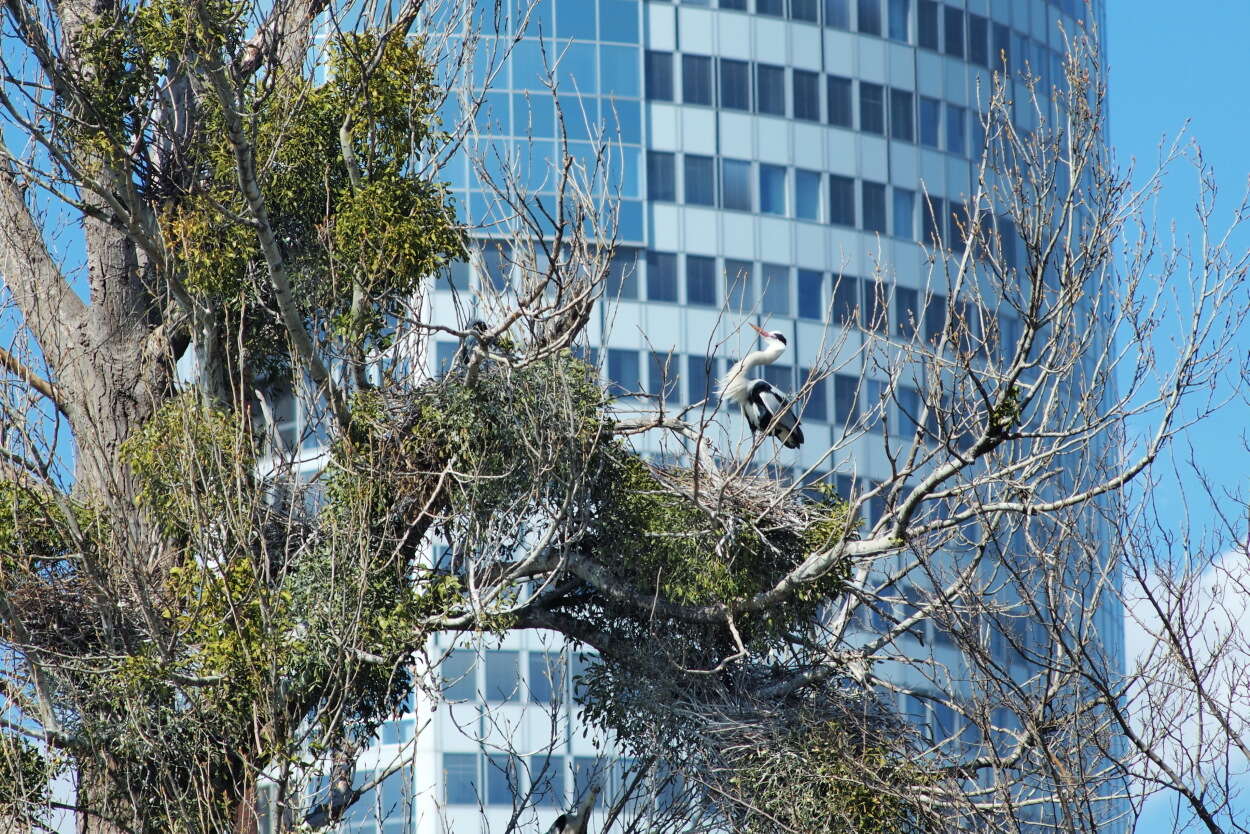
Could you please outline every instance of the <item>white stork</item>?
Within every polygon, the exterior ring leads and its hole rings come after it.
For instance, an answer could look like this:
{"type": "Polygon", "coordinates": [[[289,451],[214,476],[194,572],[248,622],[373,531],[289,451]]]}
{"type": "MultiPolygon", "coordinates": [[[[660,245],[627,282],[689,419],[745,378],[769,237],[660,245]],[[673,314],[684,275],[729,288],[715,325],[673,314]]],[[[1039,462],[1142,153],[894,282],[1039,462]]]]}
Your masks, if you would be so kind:
{"type": "Polygon", "coordinates": [[[791,409],[792,403],[787,395],[765,380],[748,378],[747,373],[755,366],[773,364],[787,348],[787,339],[781,332],[768,332],[753,324],[747,323],[765,340],[766,348],[748,354],[732,366],[718,384],[718,395],[739,405],[753,433],[763,431],[777,438],[786,448],[798,448],[805,440],[798,419],[791,409]]]}

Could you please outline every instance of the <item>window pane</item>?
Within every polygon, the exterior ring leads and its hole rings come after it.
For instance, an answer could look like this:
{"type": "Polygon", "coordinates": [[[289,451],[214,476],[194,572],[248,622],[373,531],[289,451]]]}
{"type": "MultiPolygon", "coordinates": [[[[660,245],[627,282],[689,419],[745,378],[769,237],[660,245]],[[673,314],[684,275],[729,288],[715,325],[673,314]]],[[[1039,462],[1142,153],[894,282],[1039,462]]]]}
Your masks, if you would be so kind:
{"type": "Polygon", "coordinates": [[[988,22],[986,18],[976,14],[968,13],[968,52],[969,60],[982,66],[989,66],[988,37],[988,22]]]}
{"type": "Polygon", "coordinates": [[[647,190],[649,199],[660,201],[675,201],[676,197],[675,166],[675,154],[667,152],[647,151],[647,190]]]}
{"type": "Polygon", "coordinates": [[[991,69],[1000,70],[1011,67],[1010,29],[1007,25],[994,23],[992,30],[992,39],[993,50],[991,54],[991,69]]]}
{"type": "Polygon", "coordinates": [[[530,778],[532,789],[531,797],[536,806],[559,807],[564,806],[564,756],[535,755],[529,757],[530,778]]]}
{"type": "Polygon", "coordinates": [[[760,173],[760,213],[786,215],[786,179],[787,169],[783,167],[761,163],[759,167],[760,173]]]}
{"type": "Polygon", "coordinates": [[[724,263],[725,269],[726,303],[729,309],[736,312],[748,312],[754,307],[753,279],[754,266],[751,262],[726,259],[724,263]]]}
{"type": "Polygon", "coordinates": [[[885,188],[884,184],[862,181],[862,203],[863,225],[864,230],[883,234],[887,233],[886,220],[886,211],[885,188]]]}
{"type": "Polygon", "coordinates": [[[670,253],[648,252],[647,257],[647,296],[649,300],[658,301],[676,302],[678,298],[677,287],[677,255],[670,253]]]}
{"type": "Polygon", "coordinates": [[[864,320],[864,327],[869,330],[883,334],[888,332],[888,294],[885,286],[879,279],[865,279],[864,284],[865,295],[864,320]]]}
{"type": "Polygon", "coordinates": [[[950,104],[946,104],[946,150],[951,153],[961,155],[966,154],[966,140],[965,133],[966,113],[965,108],[950,104]]]}
{"type": "Polygon", "coordinates": [[[944,18],[945,52],[951,57],[964,58],[964,51],[963,10],[946,5],[944,18]]]}
{"type": "Polygon", "coordinates": [[[715,185],[714,160],[710,157],[698,156],[687,154],[684,158],[684,200],[686,204],[715,206],[715,185]]]}
{"type": "Polygon", "coordinates": [[[884,134],[884,88],[880,85],[861,81],[859,85],[860,93],[860,130],[869,133],[884,134]]]}
{"type": "Polygon", "coordinates": [[[511,249],[507,243],[499,242],[491,242],[484,245],[481,255],[481,262],[485,278],[491,287],[497,291],[504,291],[508,286],[511,269],[511,249]]]}
{"type": "Polygon", "coordinates": [[[784,16],[785,12],[785,0],[756,0],[756,12],[763,15],[784,16]]]}
{"type": "Polygon", "coordinates": [[[575,801],[585,795],[593,785],[605,785],[610,760],[600,757],[577,756],[573,760],[573,788],[575,801]]]}
{"type": "Polygon", "coordinates": [[[799,317],[815,320],[822,320],[824,316],[825,305],[823,296],[824,274],[818,271],[799,269],[797,273],[797,313],[799,317]]]}
{"type": "Polygon", "coordinates": [[[563,690],[563,656],[557,652],[529,651],[528,656],[528,672],[530,701],[534,703],[549,703],[560,700],[563,690]]]}
{"type": "Polygon", "coordinates": [[[937,0],[918,0],[917,13],[917,39],[919,46],[936,51],[939,47],[939,10],[937,0]]]}
{"type": "MultiPolygon", "coordinates": [[[[435,343],[435,374],[441,376],[447,373],[451,367],[459,347],[459,342],[439,340],[435,343]]],[[[295,415],[291,414],[291,420],[293,421],[295,415]]],[[[294,431],[294,426],[292,421],[292,431],[294,431]]]]}
{"type": "Polygon", "coordinates": [[[882,31],[881,18],[881,0],[857,0],[857,28],[859,32],[869,34],[880,35],[882,31]]]}
{"type": "Polygon", "coordinates": [[[946,233],[943,220],[945,212],[942,198],[931,195],[921,195],[921,210],[924,218],[925,234],[925,242],[932,246],[939,246],[943,243],[946,233]]]}
{"type": "Polygon", "coordinates": [[[810,22],[818,22],[818,14],[819,4],[818,0],[790,0],[790,15],[792,19],[810,22]]]}
{"type": "Polygon", "coordinates": [[[845,276],[834,276],[832,311],[834,323],[844,326],[852,324],[858,319],[859,301],[859,280],[853,277],[845,276]]]}
{"type": "Polygon", "coordinates": [[[825,379],[813,380],[813,370],[808,368],[800,368],[799,384],[806,386],[810,383],[810,389],[802,415],[803,419],[824,422],[828,420],[827,388],[825,379]]]}
{"type": "Polygon", "coordinates": [[[596,35],[595,10],[595,4],[591,2],[582,2],[576,3],[560,2],[556,10],[556,19],[557,35],[562,38],[574,38],[584,40],[594,40],[596,35]]]}
{"type": "Polygon", "coordinates": [[[641,391],[639,357],[637,351],[621,349],[608,349],[608,358],[609,393],[613,396],[627,396],[641,391]]]}
{"type": "Polygon", "coordinates": [[[798,219],[813,220],[820,220],[820,203],[821,173],[800,169],[796,169],[795,200],[795,212],[798,219]]]}
{"type": "Polygon", "coordinates": [[[721,58],[719,62],[720,76],[720,106],[728,109],[751,110],[750,79],[750,66],[748,62],[721,58]]]}
{"type": "Polygon", "coordinates": [[[444,753],[443,761],[444,801],[448,804],[476,805],[478,801],[477,782],[477,754],[444,753]]]}
{"type": "Polygon", "coordinates": [[[517,760],[511,756],[499,754],[491,754],[486,760],[487,804],[493,805],[511,806],[519,792],[517,760]]]}
{"type": "Polygon", "coordinates": [[[712,66],[710,57],[691,55],[682,55],[682,79],[683,103],[692,104],[711,105],[713,101],[712,92],[712,66]]]}
{"type": "Polygon", "coordinates": [[[708,399],[708,408],[716,406],[715,385],[717,374],[717,361],[715,357],[709,357],[690,355],[687,360],[689,384],[689,403],[694,404],[708,399]]]}
{"type": "Polygon", "coordinates": [[[678,357],[672,353],[652,351],[649,355],[649,377],[648,394],[670,403],[679,402],[680,396],[678,357]]]}
{"type": "Polygon", "coordinates": [[[599,22],[600,40],[627,43],[639,43],[639,32],[640,4],[635,0],[599,0],[599,22]]]}
{"type": "MultiPolygon", "coordinates": [[[[645,61],[645,73],[646,95],[650,100],[667,101],[673,101],[673,57],[671,53],[663,52],[647,51],[645,61]]],[[[570,4],[564,3],[560,7],[570,4]]]]}
{"type": "Polygon", "coordinates": [[[772,313],[790,316],[790,272],[788,267],[774,264],[764,264],[761,269],[762,297],[761,308],[764,313],[772,313]]]}
{"type": "Polygon", "coordinates": [[[897,324],[897,335],[905,339],[910,339],[918,333],[920,324],[919,301],[919,294],[917,290],[903,287],[895,287],[895,317],[897,324]]]}
{"type": "Polygon", "coordinates": [[[829,76],[827,80],[827,100],[828,120],[829,124],[849,128],[853,127],[852,118],[852,85],[850,79],[836,76],[829,76]]]}
{"type": "Polygon", "coordinates": [[[608,267],[605,290],[609,297],[634,300],[638,298],[637,250],[627,247],[618,247],[614,253],[608,267]]]}
{"type": "Polygon", "coordinates": [[[910,0],[889,0],[889,37],[894,40],[905,42],[909,41],[908,21],[910,9],[910,0]]]}
{"type": "Polygon", "coordinates": [[[855,226],[856,215],[855,208],[854,179],[848,177],[831,174],[829,178],[830,202],[830,223],[848,226],[855,226]]]}
{"type": "Polygon", "coordinates": [[[795,118],[816,121],[820,121],[819,84],[819,73],[795,69],[792,71],[793,87],[793,109],[795,118]]]}
{"type": "Polygon", "coordinates": [[[919,140],[922,145],[933,148],[939,148],[941,101],[923,96],[919,100],[919,140]]]}
{"type": "Polygon", "coordinates": [[[850,0],[824,0],[824,21],[826,26],[844,29],[850,29],[850,0]]]}
{"type": "Polygon", "coordinates": [[[785,68],[763,64],[756,64],[757,80],[758,107],[759,113],[786,116],[785,68]]]}
{"type": "Polygon", "coordinates": [[[778,364],[767,365],[763,369],[763,376],[766,381],[788,394],[794,390],[793,383],[793,370],[791,366],[778,364]]]}
{"type": "Polygon", "coordinates": [[[838,424],[844,426],[852,426],[858,422],[860,418],[858,395],[859,379],[853,376],[834,374],[834,417],[838,424]]]}
{"type": "Polygon", "coordinates": [[[691,255],[686,255],[686,300],[688,304],[713,307],[717,306],[716,278],[716,268],[715,259],[710,257],[691,255]]]}
{"type": "Polygon", "coordinates": [[[443,682],[442,691],[445,698],[450,701],[470,701],[476,699],[475,665],[476,652],[468,650],[453,650],[441,661],[440,670],[443,682]]]}
{"type": "Polygon", "coordinates": [[[893,228],[892,232],[894,236],[914,241],[914,214],[915,192],[894,186],[893,193],[893,228]]]}
{"type": "Polygon", "coordinates": [[[891,88],[890,93],[891,120],[890,127],[892,138],[910,142],[914,141],[914,118],[913,93],[907,91],[891,88]]]}
{"type": "Polygon", "coordinates": [[[752,211],[751,163],[746,161],[722,159],[722,207],[726,209],[752,211]]]}
{"type": "Polygon", "coordinates": [[[927,297],[924,313],[924,339],[931,344],[936,344],[942,337],[945,331],[947,314],[947,297],[940,294],[933,294],[927,297]]]}
{"type": "Polygon", "coordinates": [[[509,702],[520,700],[519,661],[519,653],[514,651],[489,650],[484,653],[485,675],[485,696],[488,701],[509,702]]]}

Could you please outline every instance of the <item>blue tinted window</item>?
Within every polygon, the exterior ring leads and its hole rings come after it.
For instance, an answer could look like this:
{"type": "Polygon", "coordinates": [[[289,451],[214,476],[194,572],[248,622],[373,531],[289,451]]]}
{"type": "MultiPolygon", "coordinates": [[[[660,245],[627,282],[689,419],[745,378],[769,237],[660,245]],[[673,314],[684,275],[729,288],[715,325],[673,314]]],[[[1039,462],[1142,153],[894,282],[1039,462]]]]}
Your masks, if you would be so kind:
{"type": "Polygon", "coordinates": [[[639,72],[639,50],[634,47],[612,46],[600,46],[601,92],[606,95],[633,97],[640,97],[639,72]]]}
{"type": "MultiPolygon", "coordinates": [[[[855,376],[836,374],[834,378],[834,416],[838,424],[844,426],[853,426],[860,420],[860,412],[858,398],[859,381],[855,376]]],[[[843,493],[839,490],[844,498],[849,496],[849,492],[843,493]]]]}
{"type": "Polygon", "coordinates": [[[726,209],[749,211],[753,210],[751,175],[751,162],[739,160],[722,159],[722,207],[726,209]]]}
{"type": "Polygon", "coordinates": [[[894,236],[911,240],[915,239],[914,226],[914,214],[915,192],[895,186],[893,190],[893,227],[892,232],[894,236]]]}
{"type": "Polygon", "coordinates": [[[641,148],[626,146],[614,146],[607,152],[606,167],[609,186],[613,188],[619,187],[621,197],[640,198],[640,164],[641,148]]]}
{"type": "Polygon", "coordinates": [[[787,111],[786,102],[785,67],[762,64],[756,64],[757,84],[758,112],[766,114],[785,116],[787,111]]]}
{"type": "Polygon", "coordinates": [[[639,357],[637,351],[613,348],[608,350],[608,365],[607,370],[610,383],[609,390],[613,396],[626,396],[637,392],[641,390],[639,357]]]}
{"type": "Polygon", "coordinates": [[[884,134],[885,130],[884,103],[884,88],[877,84],[861,81],[859,85],[860,97],[860,131],[878,134],[884,134]]]}
{"type": "Polygon", "coordinates": [[[595,45],[578,42],[559,42],[555,46],[553,55],[549,46],[549,60],[555,64],[560,90],[564,93],[578,92],[583,93],[592,93],[596,90],[595,61],[595,45]]]}
{"type": "Polygon", "coordinates": [[[799,382],[805,386],[810,383],[810,389],[805,407],[802,415],[803,419],[824,422],[828,420],[827,388],[825,379],[813,379],[814,373],[812,369],[806,368],[801,368],[799,382]]]}
{"type": "Polygon", "coordinates": [[[510,134],[509,103],[509,97],[508,93],[487,92],[484,96],[480,106],[476,112],[474,122],[479,133],[494,135],[506,135],[510,134]]]}
{"type": "Polygon", "coordinates": [[[785,167],[761,163],[759,167],[760,189],[760,213],[786,215],[786,177],[787,171],[785,167]]]}
{"type": "Polygon", "coordinates": [[[792,19],[800,20],[814,23],[818,21],[819,0],[790,0],[790,15],[792,19]]]}
{"type": "Polygon", "coordinates": [[[550,807],[559,807],[564,805],[564,756],[529,756],[529,766],[533,800],[536,805],[550,807]]]}
{"type": "Polygon", "coordinates": [[[717,303],[715,258],[687,254],[686,259],[686,300],[688,304],[715,307],[717,303]]]}
{"type": "Polygon", "coordinates": [[[822,176],[820,172],[796,169],[795,176],[795,212],[798,219],[813,220],[820,220],[820,208],[821,200],[820,193],[822,176]]]}
{"type": "Polygon", "coordinates": [[[390,745],[404,743],[412,738],[413,721],[409,719],[398,719],[385,722],[382,726],[382,743],[390,745]]]}
{"type": "Polygon", "coordinates": [[[515,135],[545,139],[555,138],[555,106],[550,94],[545,91],[540,93],[514,94],[513,99],[515,118],[515,135]]]}
{"type": "Polygon", "coordinates": [[[968,54],[969,60],[982,66],[989,66],[988,37],[989,28],[987,18],[969,12],[968,19],[968,54]]]}
{"type": "Polygon", "coordinates": [[[689,383],[689,403],[693,404],[708,400],[707,408],[714,408],[716,404],[715,391],[717,372],[717,361],[715,357],[708,357],[692,355],[687,359],[689,383]]]}
{"type": "Polygon", "coordinates": [[[855,206],[854,180],[849,177],[831,174],[828,179],[830,195],[830,222],[838,225],[855,226],[856,215],[855,206]]]}
{"type": "Polygon", "coordinates": [[[525,26],[524,34],[532,39],[542,36],[549,37],[553,29],[553,0],[532,0],[534,1],[514,4],[513,13],[513,31],[522,32],[522,26],[525,26]]]}
{"type": "MultiPolygon", "coordinates": [[[[600,40],[629,43],[639,43],[639,27],[640,3],[636,0],[599,0],[599,24],[600,40]]],[[[587,3],[591,0],[580,0],[587,3]]]]}
{"type": "Polygon", "coordinates": [[[726,297],[726,304],[729,309],[736,312],[744,313],[754,308],[755,296],[753,288],[754,266],[751,262],[729,259],[725,259],[724,266],[726,297]]]}
{"type": "Polygon", "coordinates": [[[470,266],[467,262],[458,260],[450,263],[446,275],[447,282],[452,289],[463,292],[468,290],[470,286],[471,272],[470,266]]]}
{"type": "Polygon", "coordinates": [[[950,104],[946,104],[946,150],[954,154],[963,155],[967,153],[965,132],[966,112],[964,108],[950,104]]]}
{"type": "Polygon", "coordinates": [[[876,232],[883,234],[887,234],[886,192],[884,184],[862,181],[862,209],[863,227],[865,231],[876,232]]]}
{"type": "Polygon", "coordinates": [[[485,696],[488,701],[505,702],[520,700],[519,659],[518,651],[487,650],[484,654],[485,678],[485,696]]]}
{"type": "Polygon", "coordinates": [[[842,29],[850,29],[850,0],[824,0],[824,19],[825,25],[842,29]]]}
{"type": "Polygon", "coordinates": [[[922,145],[933,148],[938,148],[940,139],[940,120],[941,102],[935,99],[921,96],[919,100],[919,141],[922,145]]]}
{"type": "Polygon", "coordinates": [[[622,200],[618,209],[618,233],[621,239],[632,241],[641,241],[643,237],[643,216],[642,203],[630,200],[622,200]]]}
{"type": "Polygon", "coordinates": [[[909,40],[908,22],[910,7],[910,0],[888,0],[889,5],[888,32],[890,39],[905,42],[909,40]]]}
{"type": "Polygon", "coordinates": [[[563,656],[557,652],[529,651],[528,658],[529,699],[532,703],[549,703],[559,700],[563,692],[564,670],[563,656]]]}
{"type": "Polygon", "coordinates": [[[721,107],[730,109],[751,110],[751,89],[750,66],[749,62],[722,58],[719,62],[720,84],[719,83],[720,98],[719,102],[721,107]]]}
{"type": "Polygon", "coordinates": [[[781,16],[785,16],[785,0],[756,0],[756,13],[764,15],[781,16]]]}
{"type": "Polygon", "coordinates": [[[487,804],[501,806],[511,806],[516,796],[521,793],[518,779],[519,771],[516,758],[501,754],[491,754],[485,761],[486,770],[487,804]]]}
{"type": "Polygon", "coordinates": [[[773,364],[764,367],[763,372],[764,379],[784,392],[788,394],[793,390],[793,370],[790,365],[773,364]]]}
{"type": "Polygon", "coordinates": [[[508,244],[496,241],[484,242],[481,254],[485,283],[497,291],[502,291],[506,289],[509,282],[511,267],[511,250],[508,244]]]}
{"type": "Polygon", "coordinates": [[[638,299],[637,250],[626,247],[617,247],[608,266],[606,281],[605,292],[609,298],[638,299]]]}
{"type": "Polygon", "coordinates": [[[598,99],[592,95],[581,95],[569,92],[570,87],[564,86],[560,95],[559,104],[565,130],[569,139],[576,140],[589,140],[598,124],[598,99]]]}
{"type": "Polygon", "coordinates": [[[945,45],[945,53],[953,57],[964,58],[964,17],[963,10],[946,5],[944,23],[945,45]]]}
{"type": "Polygon", "coordinates": [[[584,0],[559,0],[556,10],[556,34],[562,38],[574,38],[586,40],[594,40],[596,35],[596,25],[595,4],[584,0]]]}
{"type": "Polygon", "coordinates": [[[676,200],[675,161],[675,154],[667,152],[647,151],[647,196],[650,200],[671,202],[676,200]]]}
{"type": "Polygon", "coordinates": [[[477,766],[478,758],[476,754],[444,753],[443,760],[444,799],[447,804],[476,805],[478,801],[477,781],[478,783],[477,766]]]}
{"type": "Polygon", "coordinates": [[[937,0],[919,0],[917,10],[917,39],[919,46],[936,51],[939,47],[939,13],[937,0]]]}
{"type": "Polygon", "coordinates": [[[858,319],[859,305],[859,280],[851,276],[834,276],[832,310],[834,323],[845,326],[853,323],[858,319]]]}
{"type": "Polygon", "coordinates": [[[797,273],[797,313],[800,318],[816,320],[822,320],[824,316],[825,304],[823,296],[824,276],[822,272],[811,270],[799,269],[797,273]]]}
{"type": "Polygon", "coordinates": [[[673,101],[673,57],[671,53],[665,52],[646,51],[645,56],[645,75],[646,97],[651,100],[666,101],[673,101]]]}
{"type": "Polygon", "coordinates": [[[891,88],[889,93],[891,113],[890,122],[890,130],[892,138],[910,142],[914,141],[915,134],[914,125],[914,98],[912,92],[891,88]]]}
{"type": "Polygon", "coordinates": [[[649,378],[648,393],[669,403],[674,403],[680,401],[679,357],[671,352],[664,352],[652,351],[649,355],[649,378]]]}
{"type": "Polygon", "coordinates": [[[548,75],[547,66],[540,42],[535,40],[523,40],[516,43],[511,53],[510,59],[514,89],[546,92],[545,81],[548,75]]]}
{"type": "Polygon", "coordinates": [[[793,91],[793,109],[795,118],[814,121],[819,121],[821,117],[820,108],[819,73],[795,69],[792,71],[793,91]]]}
{"type": "Polygon", "coordinates": [[[836,76],[829,76],[827,80],[827,118],[829,124],[849,128],[853,127],[852,116],[852,87],[850,79],[836,76]]]}
{"type": "Polygon", "coordinates": [[[436,352],[436,375],[441,376],[450,370],[452,363],[459,346],[457,342],[443,340],[439,340],[435,342],[436,352]]]}
{"type": "Polygon", "coordinates": [[[678,298],[677,287],[677,256],[671,253],[647,252],[647,296],[649,300],[658,301],[676,302],[678,298]]]}
{"type": "Polygon", "coordinates": [[[710,157],[687,154],[684,158],[684,202],[688,204],[714,206],[716,201],[715,172],[714,160],[710,157]]]}
{"type": "Polygon", "coordinates": [[[910,339],[918,333],[920,325],[919,294],[917,290],[903,287],[895,287],[895,309],[896,331],[897,335],[905,339],[910,339]]]}
{"type": "Polygon", "coordinates": [[[790,316],[790,270],[786,265],[764,264],[761,268],[762,293],[761,306],[762,312],[790,316]]]}
{"type": "Polygon", "coordinates": [[[882,31],[881,8],[881,0],[857,0],[857,30],[862,33],[877,35],[881,35],[882,31]]]}
{"type": "Polygon", "coordinates": [[[712,74],[712,65],[710,57],[693,55],[682,55],[682,77],[683,103],[690,104],[711,105],[713,101],[712,74]]]}
{"type": "Polygon", "coordinates": [[[614,143],[618,141],[629,144],[639,144],[641,140],[641,120],[640,103],[635,100],[620,98],[609,98],[602,101],[604,127],[608,141],[614,143]]]}

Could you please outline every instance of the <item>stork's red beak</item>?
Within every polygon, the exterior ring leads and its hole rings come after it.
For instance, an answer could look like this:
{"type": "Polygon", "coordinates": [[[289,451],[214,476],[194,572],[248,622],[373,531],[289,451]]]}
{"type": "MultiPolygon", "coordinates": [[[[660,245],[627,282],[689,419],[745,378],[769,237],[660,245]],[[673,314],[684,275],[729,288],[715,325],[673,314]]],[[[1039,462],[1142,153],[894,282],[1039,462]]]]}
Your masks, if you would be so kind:
{"type": "Polygon", "coordinates": [[[761,337],[768,338],[770,337],[770,334],[757,325],[748,322],[748,325],[758,333],[761,337]]]}

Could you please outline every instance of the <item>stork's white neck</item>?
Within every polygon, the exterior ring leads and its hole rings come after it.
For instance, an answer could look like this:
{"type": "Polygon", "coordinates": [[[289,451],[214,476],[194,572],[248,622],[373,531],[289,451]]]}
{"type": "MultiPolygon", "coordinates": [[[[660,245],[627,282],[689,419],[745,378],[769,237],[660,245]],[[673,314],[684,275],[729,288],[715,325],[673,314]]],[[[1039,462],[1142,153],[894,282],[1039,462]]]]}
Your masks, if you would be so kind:
{"type": "Polygon", "coordinates": [[[774,363],[786,350],[786,345],[779,341],[769,339],[764,349],[749,353],[731,367],[718,383],[718,392],[721,397],[741,404],[745,401],[749,380],[747,374],[752,367],[774,363]]]}

